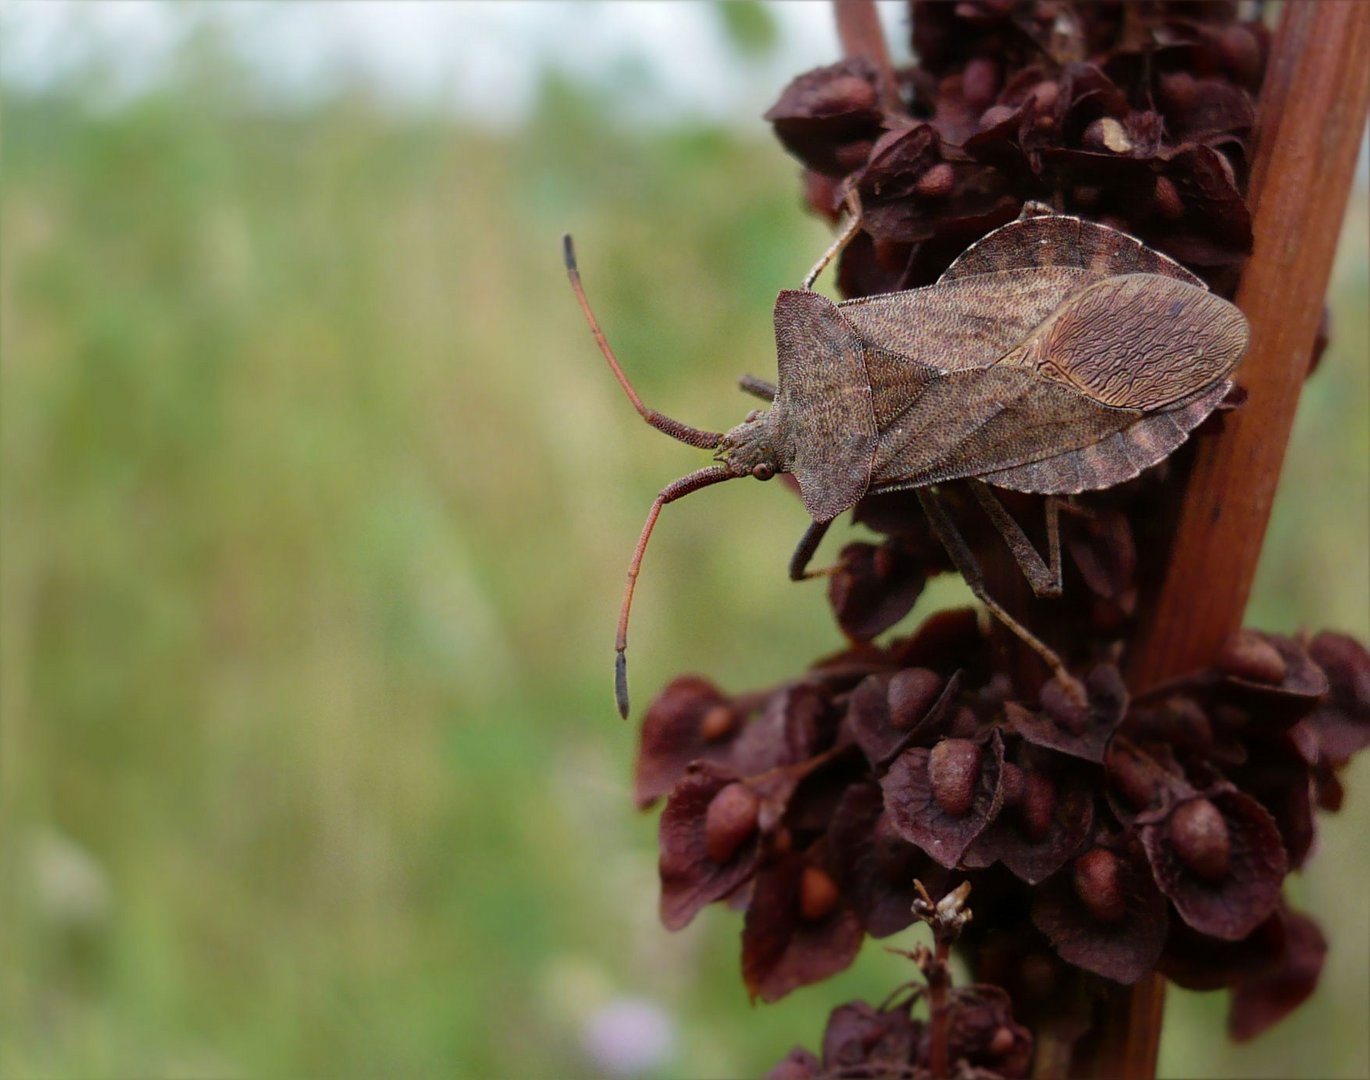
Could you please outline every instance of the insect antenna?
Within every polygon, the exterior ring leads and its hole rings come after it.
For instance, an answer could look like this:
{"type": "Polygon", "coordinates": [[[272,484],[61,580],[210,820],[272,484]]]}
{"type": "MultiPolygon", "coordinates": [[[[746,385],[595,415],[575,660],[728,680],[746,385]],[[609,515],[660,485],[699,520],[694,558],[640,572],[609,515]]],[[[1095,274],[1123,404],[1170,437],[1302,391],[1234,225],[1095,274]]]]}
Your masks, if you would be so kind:
{"type": "Polygon", "coordinates": [[[723,437],[722,433],[709,432],[689,426],[646,407],[631,384],[612,351],[585,295],[576,261],[572,238],[568,233],[563,237],[563,256],[570,283],[595,339],[610,368],[636,410],[649,425],[686,444],[705,449],[717,448],[723,437]]]}
{"type": "Polygon", "coordinates": [[[700,469],[674,481],[659,493],[652,505],[637,543],[629,569],[621,607],[616,640],[615,695],[619,714],[626,720],[629,710],[626,662],[627,634],[631,606],[636,583],[647,544],[663,506],[702,488],[733,478],[737,475],[724,466],[716,465],[700,469]]]}

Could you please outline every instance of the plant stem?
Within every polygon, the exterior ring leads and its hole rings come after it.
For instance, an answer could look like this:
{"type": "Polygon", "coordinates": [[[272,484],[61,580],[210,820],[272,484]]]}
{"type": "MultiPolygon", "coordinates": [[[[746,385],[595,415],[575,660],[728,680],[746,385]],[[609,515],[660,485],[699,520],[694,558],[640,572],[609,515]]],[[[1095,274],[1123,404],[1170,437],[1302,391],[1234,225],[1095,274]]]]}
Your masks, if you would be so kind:
{"type": "Polygon", "coordinates": [[[832,0],[838,33],[844,57],[864,57],[873,63],[879,72],[882,106],[887,110],[898,109],[899,93],[885,38],[873,0],[832,0]]]}
{"type": "MultiPolygon", "coordinates": [[[[1129,656],[1128,683],[1137,691],[1209,663],[1225,638],[1241,626],[1299,396],[1308,367],[1370,97],[1370,5],[1348,0],[1286,2],[1272,48],[1253,138],[1255,153],[1248,196],[1256,243],[1235,299],[1251,323],[1251,344],[1236,377],[1250,397],[1214,434],[1199,438],[1162,584],[1153,602],[1142,607],[1137,638],[1129,656]]],[[[1072,1066],[1072,1075],[1141,1080],[1155,1076],[1164,1004],[1164,979],[1153,974],[1111,1003],[1072,1066]]]]}
{"type": "Polygon", "coordinates": [[[938,935],[935,945],[934,960],[926,974],[929,990],[929,1033],[930,1037],[929,1066],[935,1080],[943,1080],[950,1075],[949,1050],[949,1018],[947,1012],[947,992],[950,979],[949,958],[950,942],[938,935]]]}
{"type": "Polygon", "coordinates": [[[1226,417],[1220,432],[1200,438],[1161,588],[1152,604],[1143,608],[1139,633],[1130,655],[1129,684],[1139,691],[1209,663],[1226,637],[1241,626],[1302,385],[1308,369],[1370,97],[1370,5],[1353,0],[1286,3],[1274,41],[1253,139],[1255,152],[1248,201],[1252,209],[1255,247],[1235,298],[1251,324],[1250,348],[1235,377],[1250,395],[1244,405],[1226,417]]]}

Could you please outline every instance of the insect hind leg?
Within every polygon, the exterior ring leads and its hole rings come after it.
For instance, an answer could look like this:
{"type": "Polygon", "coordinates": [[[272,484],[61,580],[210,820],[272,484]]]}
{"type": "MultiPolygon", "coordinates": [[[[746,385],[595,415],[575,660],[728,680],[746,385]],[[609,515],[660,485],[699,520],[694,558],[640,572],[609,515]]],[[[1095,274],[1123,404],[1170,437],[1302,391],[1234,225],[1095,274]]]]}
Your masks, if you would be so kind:
{"type": "Polygon", "coordinates": [[[1006,543],[1024,577],[1038,597],[1059,597],[1062,592],[1062,565],[1059,526],[1060,500],[1048,495],[1044,506],[1048,548],[1048,561],[1044,561],[1020,525],[1008,512],[990,487],[978,481],[970,480],[969,487],[989,519],[1006,543]]]}
{"type": "Polygon", "coordinates": [[[1088,703],[1082,684],[1070,674],[1060,656],[1017,620],[990,595],[979,562],[938,497],[928,489],[917,489],[916,494],[933,530],[958,571],[974,594],[999,621],[1016,635],[1046,663],[1066,691],[1082,706],[1088,703]]]}

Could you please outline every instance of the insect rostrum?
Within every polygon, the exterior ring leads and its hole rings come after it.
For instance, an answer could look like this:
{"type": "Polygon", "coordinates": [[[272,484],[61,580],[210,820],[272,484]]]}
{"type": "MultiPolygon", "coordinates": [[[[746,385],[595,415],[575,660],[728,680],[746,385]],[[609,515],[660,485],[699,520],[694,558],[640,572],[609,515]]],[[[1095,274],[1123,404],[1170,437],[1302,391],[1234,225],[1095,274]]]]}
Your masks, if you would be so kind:
{"type": "Polygon", "coordinates": [[[1228,393],[1228,377],[1247,346],[1247,323],[1240,311],[1175,262],[1118,230],[1029,204],[1021,217],[968,247],[933,286],[836,303],[809,289],[814,277],[855,232],[860,209],[852,199],[849,228],[798,289],[780,292],[774,311],[778,364],[776,388],[751,380],[745,387],[774,400],[725,434],[691,428],[644,406],[617,362],[584,297],[569,235],[563,250],[571,283],[601,350],[631,401],[648,423],[680,441],[714,452],[715,462],[664,487],[652,505],[630,565],[617,634],[616,698],[621,715],[628,715],[625,650],[633,591],[647,541],[663,506],[705,486],[735,478],[793,473],[813,522],[790,565],[792,578],[806,577],[806,565],[829,523],[869,493],[915,488],[936,534],[971,587],[991,611],[1038,652],[1066,685],[1076,685],[1057,656],[1005,611],[987,592],[969,548],[936,498],[936,484],[967,479],[1038,596],[1060,593],[1061,571],[1055,497],[1115,486],[1171,454],[1228,393]],[[1049,560],[1044,561],[992,494],[992,486],[1047,496],[1049,560]]]}

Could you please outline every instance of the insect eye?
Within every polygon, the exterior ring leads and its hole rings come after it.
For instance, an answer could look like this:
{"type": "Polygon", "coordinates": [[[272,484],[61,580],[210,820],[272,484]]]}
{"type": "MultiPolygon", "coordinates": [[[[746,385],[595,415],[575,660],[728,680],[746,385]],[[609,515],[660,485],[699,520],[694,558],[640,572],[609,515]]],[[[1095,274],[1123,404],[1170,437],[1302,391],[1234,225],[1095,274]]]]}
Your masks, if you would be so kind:
{"type": "Polygon", "coordinates": [[[762,462],[754,466],[752,470],[752,474],[755,479],[763,481],[771,479],[774,475],[775,470],[772,465],[762,462]]]}

